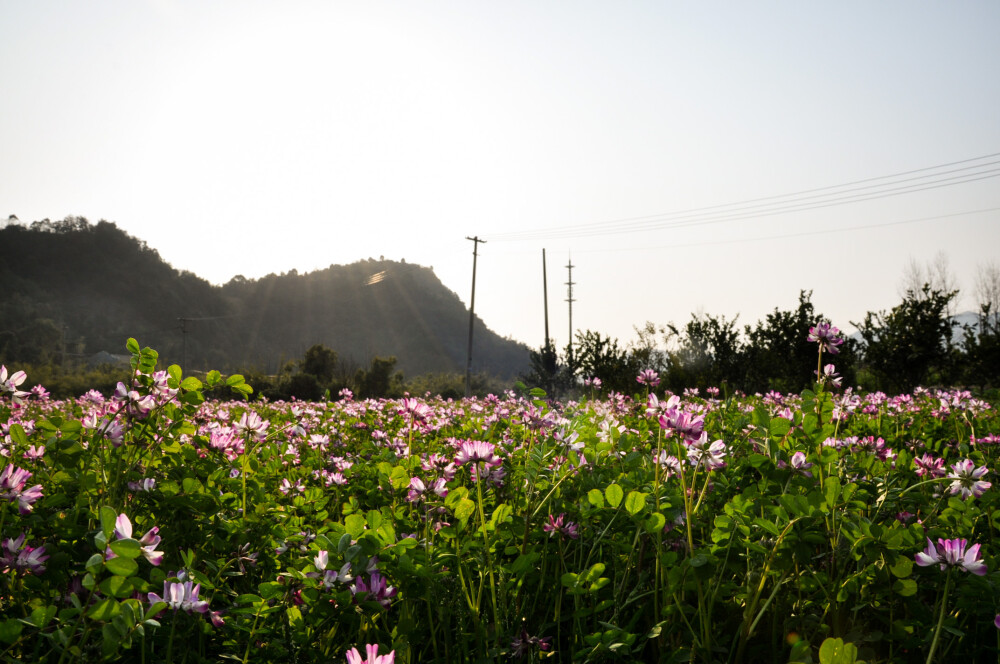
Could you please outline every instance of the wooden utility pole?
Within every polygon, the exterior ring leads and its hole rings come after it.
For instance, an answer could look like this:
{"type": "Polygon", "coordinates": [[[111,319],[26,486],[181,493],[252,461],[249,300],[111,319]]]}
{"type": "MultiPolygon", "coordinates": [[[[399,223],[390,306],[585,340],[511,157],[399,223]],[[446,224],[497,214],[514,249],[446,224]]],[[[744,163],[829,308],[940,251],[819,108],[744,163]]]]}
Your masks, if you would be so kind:
{"type": "Polygon", "coordinates": [[[568,314],[569,318],[569,329],[568,362],[571,373],[576,369],[573,361],[573,351],[572,347],[573,339],[572,308],[572,304],[575,300],[573,298],[573,287],[574,283],[572,279],[572,273],[573,265],[570,258],[568,265],[566,266],[568,270],[568,280],[566,284],[568,287],[568,295],[567,300],[569,308],[568,314]]]}
{"type": "Polygon", "coordinates": [[[188,331],[186,327],[187,322],[194,319],[181,317],[176,320],[181,321],[182,345],[182,364],[181,362],[182,369],[187,369],[188,367],[186,359],[186,335],[188,331]]]}
{"type": "Polygon", "coordinates": [[[468,343],[467,365],[466,370],[466,386],[465,393],[466,397],[471,397],[471,377],[473,336],[474,316],[476,271],[478,251],[478,244],[487,242],[477,237],[467,237],[466,239],[474,242],[472,285],[472,291],[470,303],[470,313],[468,343]]]}
{"type": "Polygon", "coordinates": [[[543,290],[544,312],[545,340],[545,346],[546,352],[550,345],[549,322],[547,300],[547,285],[546,262],[546,256],[545,251],[544,247],[542,251],[543,261],[543,290]]]}

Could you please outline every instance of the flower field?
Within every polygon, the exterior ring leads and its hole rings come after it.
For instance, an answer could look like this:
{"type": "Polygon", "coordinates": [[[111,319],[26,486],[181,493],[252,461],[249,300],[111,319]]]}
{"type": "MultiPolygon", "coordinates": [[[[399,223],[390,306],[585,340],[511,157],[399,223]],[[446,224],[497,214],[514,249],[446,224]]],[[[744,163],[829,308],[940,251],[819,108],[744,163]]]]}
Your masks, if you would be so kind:
{"type": "MultiPolygon", "coordinates": [[[[129,339],[133,373],[110,397],[93,392],[75,400],[52,401],[41,388],[22,392],[23,374],[3,368],[0,377],[0,651],[3,661],[268,662],[476,662],[480,661],[825,662],[994,661],[1000,652],[1000,502],[992,483],[1000,439],[1000,421],[993,406],[962,391],[921,390],[896,397],[839,389],[833,368],[817,369],[820,383],[800,395],[665,394],[654,371],[639,374],[634,395],[603,394],[591,379],[579,401],[554,402],[537,391],[453,401],[430,397],[359,401],[346,392],[330,403],[255,401],[241,376],[186,377],[176,365],[160,371],[155,352],[129,339]],[[230,388],[233,400],[205,400],[204,391],[230,388]]],[[[836,353],[828,328],[815,334],[821,350],[836,353]]]]}

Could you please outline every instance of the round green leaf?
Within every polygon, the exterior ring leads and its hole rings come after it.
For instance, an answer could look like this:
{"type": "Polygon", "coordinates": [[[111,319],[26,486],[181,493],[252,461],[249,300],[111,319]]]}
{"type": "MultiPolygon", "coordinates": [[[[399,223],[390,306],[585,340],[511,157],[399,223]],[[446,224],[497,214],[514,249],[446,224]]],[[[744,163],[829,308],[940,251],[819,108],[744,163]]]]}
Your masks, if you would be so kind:
{"type": "Polygon", "coordinates": [[[612,508],[616,508],[621,504],[624,494],[622,489],[618,484],[614,483],[605,488],[604,494],[608,503],[612,508]]]}
{"type": "Polygon", "coordinates": [[[138,564],[134,559],[122,557],[115,557],[105,561],[105,568],[114,575],[126,577],[135,575],[138,570],[138,564]]]}
{"type": "Polygon", "coordinates": [[[142,555],[142,548],[140,544],[137,540],[130,538],[125,539],[121,539],[111,542],[108,546],[117,556],[130,559],[134,559],[142,555]]]}

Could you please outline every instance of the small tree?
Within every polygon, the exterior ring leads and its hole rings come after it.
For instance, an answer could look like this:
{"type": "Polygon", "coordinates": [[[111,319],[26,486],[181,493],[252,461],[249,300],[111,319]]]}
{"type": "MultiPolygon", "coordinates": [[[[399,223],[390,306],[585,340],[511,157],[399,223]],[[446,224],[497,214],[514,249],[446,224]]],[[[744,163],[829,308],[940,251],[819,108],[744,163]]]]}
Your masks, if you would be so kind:
{"type": "Polygon", "coordinates": [[[637,386],[635,379],[640,369],[637,358],[626,349],[619,346],[618,340],[603,336],[598,332],[588,330],[584,332],[577,332],[574,357],[577,372],[586,377],[597,377],[601,379],[604,388],[626,394],[632,394],[637,386]]]}
{"type": "Polygon", "coordinates": [[[723,315],[717,318],[710,315],[692,315],[692,319],[681,330],[672,324],[667,326],[668,335],[677,341],[677,349],[671,356],[671,364],[667,379],[668,386],[675,391],[688,387],[703,388],[720,385],[724,382],[738,384],[745,372],[743,365],[743,345],[736,324],[738,317],[728,322],[723,315]]]}
{"type": "Polygon", "coordinates": [[[959,291],[938,291],[926,283],[918,293],[908,291],[903,301],[889,312],[867,313],[863,323],[851,323],[857,327],[864,341],[864,364],[873,374],[880,388],[900,392],[907,392],[919,385],[931,382],[948,382],[952,377],[952,371],[955,365],[952,329],[955,323],[948,316],[949,306],[959,291]]]}

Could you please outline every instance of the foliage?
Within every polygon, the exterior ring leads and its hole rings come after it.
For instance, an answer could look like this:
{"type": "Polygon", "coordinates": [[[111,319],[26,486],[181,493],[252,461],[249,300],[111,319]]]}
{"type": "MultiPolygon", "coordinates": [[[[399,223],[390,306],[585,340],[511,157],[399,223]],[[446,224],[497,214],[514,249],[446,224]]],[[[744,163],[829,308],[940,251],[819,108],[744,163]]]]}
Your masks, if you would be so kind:
{"type": "MultiPolygon", "coordinates": [[[[223,286],[215,286],[191,273],[174,270],[153,249],[105,220],[92,225],[78,216],[55,222],[38,222],[28,227],[11,223],[0,230],[0,361],[33,365],[58,362],[65,372],[84,363],[97,352],[118,348],[123,338],[138,332],[168,360],[184,365],[187,370],[217,368],[243,371],[252,366],[268,376],[277,374],[287,358],[300,356],[318,343],[337,351],[341,363],[374,356],[397,356],[399,369],[408,375],[465,371],[469,315],[460,298],[441,283],[431,268],[397,261],[369,259],[303,274],[293,271],[250,280],[239,275],[223,286]]],[[[510,380],[528,368],[528,348],[496,334],[476,319],[474,369],[510,380]]]]}
{"type": "Polygon", "coordinates": [[[577,333],[573,349],[574,364],[572,368],[576,374],[586,377],[600,377],[606,390],[628,394],[632,392],[636,384],[635,378],[641,368],[636,359],[626,348],[620,347],[617,339],[602,336],[600,332],[589,330],[577,333]]]}
{"type": "Polygon", "coordinates": [[[967,392],[919,390],[897,397],[809,388],[798,395],[677,399],[646,385],[649,395],[556,403],[540,391],[455,401],[410,398],[299,402],[247,402],[251,389],[240,375],[187,376],[175,365],[158,372],[158,354],[129,339],[132,374],[111,396],[58,401],[40,392],[25,395],[23,374],[0,368],[0,422],[8,465],[0,474],[0,650],[4,661],[342,662],[346,651],[376,643],[399,662],[539,660],[569,661],[830,662],[988,661],[996,658],[1000,550],[996,544],[1000,496],[992,484],[1000,442],[998,411],[967,392]],[[234,390],[234,401],[206,401],[204,391],[234,390]]]}
{"type": "Polygon", "coordinates": [[[909,391],[918,385],[927,383],[950,384],[955,361],[952,340],[952,323],[947,315],[948,309],[957,292],[932,290],[929,285],[924,285],[920,292],[908,291],[902,302],[889,312],[868,313],[862,323],[854,323],[864,340],[863,363],[875,376],[879,388],[898,391],[909,391]]]}

